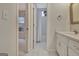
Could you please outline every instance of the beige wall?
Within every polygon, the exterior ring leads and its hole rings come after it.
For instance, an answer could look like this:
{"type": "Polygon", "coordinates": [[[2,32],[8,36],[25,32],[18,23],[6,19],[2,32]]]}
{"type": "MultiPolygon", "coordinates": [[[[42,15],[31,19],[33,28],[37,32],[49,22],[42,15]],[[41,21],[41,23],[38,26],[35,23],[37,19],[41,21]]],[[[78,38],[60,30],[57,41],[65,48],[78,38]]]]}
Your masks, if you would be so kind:
{"type": "Polygon", "coordinates": [[[48,4],[48,21],[47,25],[48,23],[47,30],[47,46],[50,51],[51,51],[55,50],[55,46],[56,45],[55,42],[56,44],[55,40],[56,42],[55,37],[55,31],[70,31],[70,26],[69,13],[69,4],[63,4],[65,3],[61,4],[63,3],[59,4],[58,3],[56,4],[48,4]],[[57,18],[60,14],[61,16],[62,17],[60,21],[57,20],[57,18]]]}
{"type": "Polygon", "coordinates": [[[8,4],[4,3],[6,4],[0,4],[0,53],[4,53],[7,52],[9,56],[10,55],[16,55],[17,54],[17,50],[16,43],[17,43],[16,38],[16,4],[8,4]],[[7,15],[2,17],[2,14],[1,16],[2,12],[3,10],[5,15],[6,14],[7,15]]]}
{"type": "Polygon", "coordinates": [[[19,3],[19,10],[26,10],[26,3],[19,3]]]}
{"type": "Polygon", "coordinates": [[[37,3],[36,6],[38,8],[47,8],[47,3],[37,3]]]}

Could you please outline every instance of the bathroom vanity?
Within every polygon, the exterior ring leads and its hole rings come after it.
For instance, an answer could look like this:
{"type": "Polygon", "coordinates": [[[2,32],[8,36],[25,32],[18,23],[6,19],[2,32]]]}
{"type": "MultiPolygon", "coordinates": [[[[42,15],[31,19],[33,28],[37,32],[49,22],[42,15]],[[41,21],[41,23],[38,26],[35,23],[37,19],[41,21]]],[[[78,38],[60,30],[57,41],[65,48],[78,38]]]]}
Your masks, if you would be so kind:
{"type": "Polygon", "coordinates": [[[61,56],[79,56],[79,34],[75,34],[74,32],[56,32],[56,49],[57,53],[61,56]]]}

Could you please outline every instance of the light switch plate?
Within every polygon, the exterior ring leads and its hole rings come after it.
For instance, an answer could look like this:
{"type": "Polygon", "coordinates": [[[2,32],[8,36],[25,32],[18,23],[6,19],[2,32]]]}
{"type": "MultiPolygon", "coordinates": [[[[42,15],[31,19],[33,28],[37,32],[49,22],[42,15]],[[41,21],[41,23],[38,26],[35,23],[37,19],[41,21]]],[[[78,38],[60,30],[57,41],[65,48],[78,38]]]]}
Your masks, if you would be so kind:
{"type": "Polygon", "coordinates": [[[8,18],[8,13],[7,9],[6,9],[2,11],[2,18],[3,20],[7,20],[8,18]]]}

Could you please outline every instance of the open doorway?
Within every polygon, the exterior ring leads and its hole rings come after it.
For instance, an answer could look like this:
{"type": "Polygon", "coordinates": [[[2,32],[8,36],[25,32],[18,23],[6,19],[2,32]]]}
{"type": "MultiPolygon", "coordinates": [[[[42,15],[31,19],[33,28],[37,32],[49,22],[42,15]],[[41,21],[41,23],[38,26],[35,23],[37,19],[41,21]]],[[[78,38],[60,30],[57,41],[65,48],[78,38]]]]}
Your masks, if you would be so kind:
{"type": "Polygon", "coordinates": [[[24,22],[25,18],[25,11],[19,11],[19,20],[18,18],[19,26],[19,55],[25,54],[24,53],[25,51],[24,50],[26,41],[25,43],[25,37],[24,34],[25,36],[24,31],[25,20],[24,22]]]}
{"type": "Polygon", "coordinates": [[[46,50],[47,46],[47,4],[36,4],[36,38],[34,48],[45,48],[46,50]]]}
{"type": "Polygon", "coordinates": [[[18,17],[18,37],[19,41],[18,39],[19,45],[18,49],[19,51],[19,55],[22,56],[26,54],[27,50],[27,38],[28,40],[27,36],[28,38],[27,34],[28,35],[27,31],[28,33],[27,28],[27,4],[19,3],[21,4],[18,4],[19,9],[18,10],[18,14],[19,12],[18,17]]]}

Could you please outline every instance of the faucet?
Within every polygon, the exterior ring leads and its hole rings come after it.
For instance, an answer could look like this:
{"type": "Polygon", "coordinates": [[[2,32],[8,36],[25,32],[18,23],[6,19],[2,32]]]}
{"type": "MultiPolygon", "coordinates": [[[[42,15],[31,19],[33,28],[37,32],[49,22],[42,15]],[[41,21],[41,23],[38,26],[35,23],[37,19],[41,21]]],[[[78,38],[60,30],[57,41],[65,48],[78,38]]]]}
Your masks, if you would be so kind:
{"type": "Polygon", "coordinates": [[[76,30],[72,31],[76,34],[78,34],[78,31],[76,30]]]}

